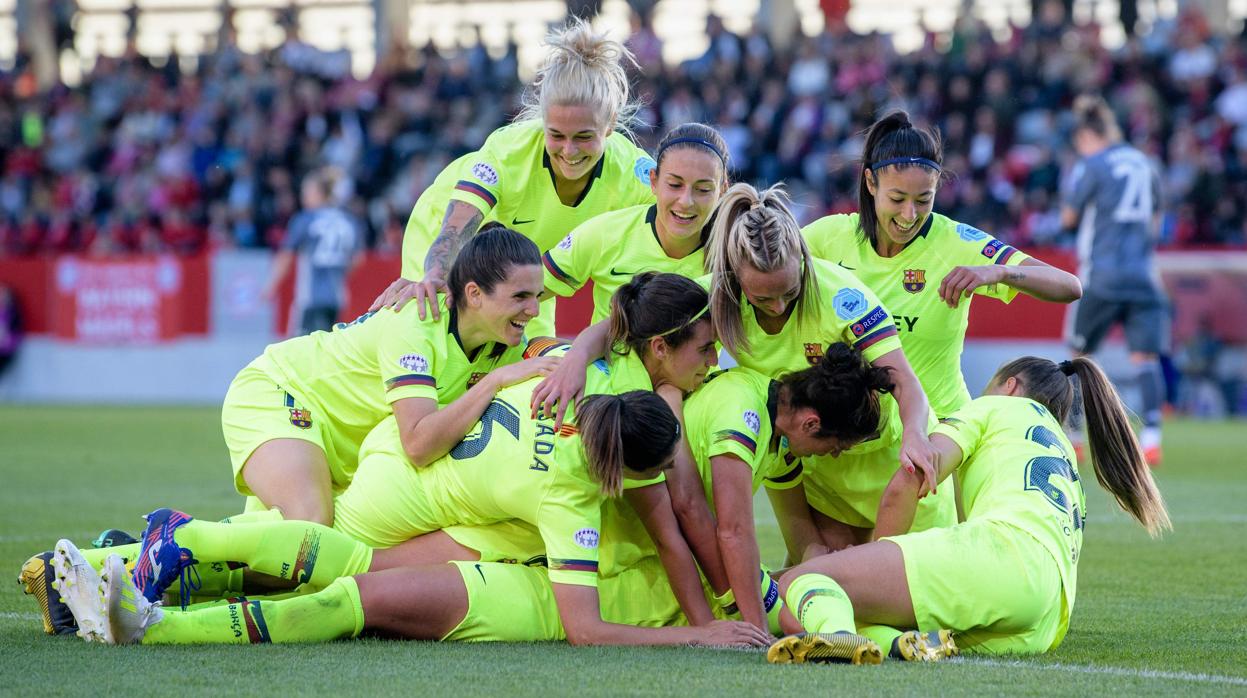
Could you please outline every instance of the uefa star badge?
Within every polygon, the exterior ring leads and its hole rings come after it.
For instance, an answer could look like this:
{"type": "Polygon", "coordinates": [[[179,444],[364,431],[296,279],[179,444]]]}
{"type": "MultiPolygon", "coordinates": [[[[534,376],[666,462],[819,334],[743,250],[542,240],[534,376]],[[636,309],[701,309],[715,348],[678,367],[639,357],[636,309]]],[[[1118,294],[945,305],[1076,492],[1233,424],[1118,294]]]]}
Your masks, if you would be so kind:
{"type": "Polygon", "coordinates": [[[484,162],[477,162],[472,167],[471,171],[474,177],[485,184],[492,186],[497,184],[499,180],[497,172],[492,166],[484,162]]]}
{"type": "Polygon", "coordinates": [[[907,269],[903,271],[903,287],[905,291],[916,294],[925,288],[925,270],[919,269],[907,269]]]}
{"type": "Polygon", "coordinates": [[[746,410],[743,414],[743,419],[745,424],[754,434],[758,434],[760,430],[760,418],[758,413],[753,410],[746,410]]]}
{"type": "Polygon", "coordinates": [[[577,531],[574,535],[574,540],[577,545],[585,549],[591,550],[598,547],[600,536],[598,530],[591,528],[584,528],[577,531]]]}
{"type": "Polygon", "coordinates": [[[418,373],[427,373],[429,369],[429,362],[425,356],[414,353],[404,355],[398,359],[398,364],[404,369],[418,373]]]}

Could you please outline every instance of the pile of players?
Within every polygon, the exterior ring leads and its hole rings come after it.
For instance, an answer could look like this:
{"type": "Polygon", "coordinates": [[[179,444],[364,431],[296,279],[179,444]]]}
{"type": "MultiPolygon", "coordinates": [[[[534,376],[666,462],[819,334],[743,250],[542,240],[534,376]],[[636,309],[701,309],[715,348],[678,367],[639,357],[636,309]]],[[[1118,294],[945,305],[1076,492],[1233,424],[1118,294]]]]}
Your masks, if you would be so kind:
{"type": "Polygon", "coordinates": [[[1063,426],[1080,400],[1096,479],[1153,535],[1169,525],[1165,509],[1119,397],[1093,361],[1021,357],[1001,367],[979,399],[971,399],[959,368],[969,309],[976,295],[1008,302],[1018,293],[1065,304],[1082,296],[1079,280],[973,228],[931,211],[943,175],[940,139],[896,111],[881,118],[864,137],[859,211],[798,226],[779,187],[728,186],[728,150],[717,132],[696,122],[674,127],[651,157],[626,138],[630,101],[623,47],[575,22],[551,37],[549,55],[520,117],[448,167],[416,205],[406,230],[402,276],[356,321],[273,345],[237,375],[224,401],[222,423],[245,512],[224,522],[208,522],[168,508],[149,513],[142,537],[133,543],[80,551],[68,540],[26,562],[20,579],[42,604],[46,630],[117,644],[319,642],[373,633],[427,640],[566,640],[574,644],[694,644],[767,646],[771,662],[937,660],[959,651],[1041,653],[1060,645],[1072,614],[1086,510],[1076,458],[1063,426]],[[553,338],[553,296],[569,296],[592,280],[595,323],[569,344],[553,338]],[[760,487],[770,498],[791,567],[773,573],[760,563],[753,506],[760,487]],[[721,349],[736,366],[712,373],[721,349]]]}

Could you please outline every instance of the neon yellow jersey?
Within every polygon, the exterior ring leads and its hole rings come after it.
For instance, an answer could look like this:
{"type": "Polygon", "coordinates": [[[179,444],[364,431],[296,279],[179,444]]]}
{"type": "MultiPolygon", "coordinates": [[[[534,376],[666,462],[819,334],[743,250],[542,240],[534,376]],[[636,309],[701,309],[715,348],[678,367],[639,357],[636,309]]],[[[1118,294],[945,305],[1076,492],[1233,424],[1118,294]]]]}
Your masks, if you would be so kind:
{"type": "MultiPolygon", "coordinates": [[[[855,527],[869,529],[874,527],[882,494],[900,466],[899,456],[903,429],[896,400],[889,394],[880,395],[881,419],[877,437],[864,441],[836,455],[812,456],[804,458],[803,480],[807,500],[814,509],[836,520],[855,527]]],[[[915,532],[937,527],[954,525],[957,521],[953,487],[949,485],[920,500],[910,531],[915,532]]],[[[930,428],[935,427],[935,419],[931,417],[930,428]]]]}
{"type": "Polygon", "coordinates": [[[951,438],[962,449],[963,461],[957,473],[966,520],[985,519],[1000,521],[1027,532],[1046,548],[1059,567],[1069,606],[1074,605],[1078,562],[1082,545],[1086,515],[1086,503],[1071,445],[1060,424],[1047,409],[1031,399],[1006,396],[984,396],[974,400],[941,422],[934,432],[951,438]]]}
{"type": "Polygon", "coordinates": [[[674,259],[668,256],[660,243],[655,225],[656,209],[655,205],[640,205],[598,215],[577,227],[558,244],[544,254],[545,286],[559,296],[571,296],[589,280],[593,281],[594,310],[591,323],[597,323],[609,316],[610,300],[615,291],[640,273],[650,271],[674,273],[691,278],[700,277],[704,272],[704,251],[701,247],[682,259],[674,259]]]}
{"type": "Polygon", "coordinates": [[[491,343],[479,348],[470,358],[464,353],[454,326],[458,313],[443,313],[441,319],[419,319],[414,303],[396,313],[388,308],[361,316],[350,323],[339,323],[329,332],[320,331],[267,346],[264,355],[268,364],[266,371],[295,398],[330,421],[337,434],[358,446],[373,427],[391,412],[391,404],[403,398],[429,398],[445,406],[460,396],[490,370],[522,359],[525,347],[491,343]]]}
{"type": "Polygon", "coordinates": [[[545,150],[543,124],[535,119],[505,126],[493,132],[478,151],[459,158],[444,170],[416,204],[405,233],[403,249],[403,272],[423,274],[424,257],[440,229],[445,210],[450,201],[461,201],[478,209],[488,221],[497,221],[533,240],[542,252],[550,249],[578,225],[598,214],[654,201],[648,176],[655,163],[647,153],[617,131],[607,138],[605,150],[584,192],[573,205],[562,204],[555,189],[552,170],[545,150]]]}
{"type": "MultiPolygon", "coordinates": [[[[814,309],[795,309],[781,330],[775,334],[769,334],[758,324],[756,312],[742,293],[740,301],[744,334],[749,343],[749,351],[733,358],[741,365],[772,377],[814,366],[821,358],[829,344],[841,342],[859,349],[869,362],[901,346],[891,315],[870,289],[847,270],[821,259],[813,259],[814,269],[817,276],[820,296],[814,309]]],[[[703,286],[710,282],[703,277],[703,286]]],[[[802,298],[802,303],[813,302],[802,298]]]]}
{"type": "MultiPolygon", "coordinates": [[[[545,545],[551,582],[596,586],[603,496],[600,486],[588,474],[581,444],[574,427],[566,426],[557,433],[553,428],[553,419],[532,419],[529,407],[532,392],[541,379],[535,378],[500,390],[472,430],[447,455],[418,472],[420,487],[409,495],[404,528],[432,531],[455,525],[483,525],[512,519],[534,525],[545,545]]],[[[361,449],[361,460],[376,454],[405,459],[396,420],[386,419],[368,436],[361,449]]]]}
{"type": "MultiPolygon", "coordinates": [[[[956,267],[990,264],[1019,265],[1029,256],[975,228],[933,212],[921,233],[895,257],[880,257],[858,228],[858,214],[831,215],[818,220],[802,229],[812,254],[851,270],[891,311],[907,358],[920,381],[936,416],[948,415],[971,400],[960,367],[971,302],[962,302],[954,309],[947,306],[938,294],[941,281],[956,267]]],[[[1010,286],[999,284],[979,288],[974,293],[1010,302],[1018,292],[1010,286]]]]}
{"type": "Polygon", "coordinates": [[[711,458],[723,455],[733,456],[744,462],[752,471],[752,491],[756,492],[764,482],[771,488],[793,486],[800,481],[802,465],[787,452],[787,442],[774,433],[775,402],[773,382],[768,376],[746,368],[737,367],[713,374],[704,385],[685,401],[684,414],[687,440],[702,480],[708,502],[714,506],[711,458]]]}

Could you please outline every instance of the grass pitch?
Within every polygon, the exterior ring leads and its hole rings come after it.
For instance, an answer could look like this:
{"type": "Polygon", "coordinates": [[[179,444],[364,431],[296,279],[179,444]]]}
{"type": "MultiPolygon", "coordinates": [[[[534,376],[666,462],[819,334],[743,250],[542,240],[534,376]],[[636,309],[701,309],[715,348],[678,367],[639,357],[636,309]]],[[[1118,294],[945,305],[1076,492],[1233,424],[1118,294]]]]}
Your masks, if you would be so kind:
{"type": "MultiPolygon", "coordinates": [[[[242,502],[232,490],[217,410],[193,408],[38,407],[0,407],[0,468],[6,484],[0,492],[0,561],[8,581],[0,586],[0,695],[121,694],[300,695],[353,694],[550,696],[555,695],[826,695],[831,693],[971,695],[1104,693],[1247,695],[1247,462],[1243,424],[1175,421],[1166,425],[1166,463],[1156,474],[1170,507],[1176,531],[1155,542],[1113,505],[1084,467],[1089,513],[1077,605],[1065,644],[1053,654],[1029,658],[967,658],[929,667],[891,662],[879,667],[769,666],[761,653],[680,648],[572,648],[563,644],[464,645],[366,640],[307,646],[202,647],[107,647],[40,633],[36,604],[13,582],[23,560],[66,536],[85,546],[102,528],[119,527],[138,534],[141,514],[160,506],[173,506],[208,519],[234,514],[242,502]]],[[[759,497],[763,559],[774,564],[782,554],[778,533],[759,497]]]]}

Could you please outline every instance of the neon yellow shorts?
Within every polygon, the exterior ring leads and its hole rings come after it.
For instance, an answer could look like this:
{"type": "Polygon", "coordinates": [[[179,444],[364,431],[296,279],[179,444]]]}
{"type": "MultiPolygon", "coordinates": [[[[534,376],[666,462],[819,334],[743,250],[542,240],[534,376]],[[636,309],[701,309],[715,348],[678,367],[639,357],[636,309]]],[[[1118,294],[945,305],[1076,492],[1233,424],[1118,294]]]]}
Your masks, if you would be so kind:
{"type": "Polygon", "coordinates": [[[975,519],[955,526],[887,538],[901,547],[916,618],[920,629],[949,628],[957,633],[957,645],[967,651],[994,654],[1014,653],[1025,654],[1042,653],[1058,647],[1068,628],[1069,614],[1058,566],[1048,551],[1029,534],[1005,522],[975,519]]]}
{"type": "Polygon", "coordinates": [[[434,519],[433,510],[425,496],[424,485],[419,471],[401,455],[376,452],[364,456],[349,487],[334,499],[334,528],[373,548],[389,548],[425,533],[441,529],[441,523],[434,519]]]}
{"type": "Polygon", "coordinates": [[[261,356],[243,368],[231,383],[222,406],[222,430],[230,454],[236,491],[244,495],[252,495],[243,478],[242,471],[248,459],[259,446],[274,439],[296,439],[312,443],[325,453],[335,491],[339,491],[349,484],[355,461],[354,455],[349,460],[348,467],[344,467],[341,455],[342,445],[336,443],[325,415],[308,407],[300,396],[289,393],[266,372],[267,359],[261,356]]]}
{"type": "Polygon", "coordinates": [[[468,610],[463,620],[444,637],[442,641],[474,642],[497,641],[511,642],[564,640],[565,636],[546,568],[493,562],[453,562],[463,579],[468,595],[468,610]]]}

